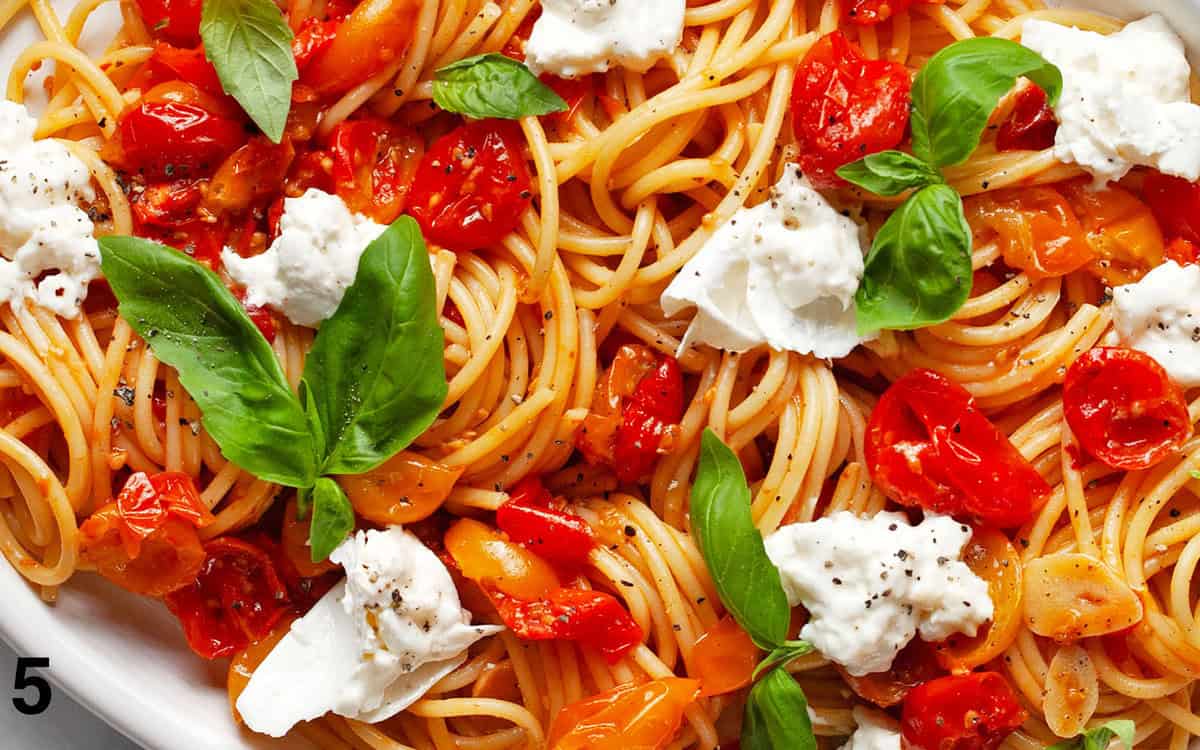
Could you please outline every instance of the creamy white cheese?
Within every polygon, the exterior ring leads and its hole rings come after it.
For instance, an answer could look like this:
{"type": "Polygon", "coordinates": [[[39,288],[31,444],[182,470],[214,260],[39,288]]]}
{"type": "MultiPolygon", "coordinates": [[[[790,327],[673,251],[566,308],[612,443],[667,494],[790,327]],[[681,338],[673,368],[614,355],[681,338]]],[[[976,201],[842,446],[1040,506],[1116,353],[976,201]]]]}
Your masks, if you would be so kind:
{"type": "Polygon", "coordinates": [[[1155,13],[1109,36],[1038,20],[1029,21],[1023,26],[1022,43],[1060,68],[1065,86],[1056,111],[1060,124],[1055,143],[1055,155],[1061,162],[1078,164],[1094,176],[1098,187],[1124,176],[1135,165],[1146,165],[1193,182],[1200,178],[1200,106],[1192,104],[1189,94],[1190,70],[1183,44],[1162,16],[1155,13]]]}
{"type": "Polygon", "coordinates": [[[299,722],[316,718],[329,712],[370,723],[384,721],[419,700],[436,682],[463,663],[468,648],[479,639],[503,629],[495,626],[470,626],[470,614],[462,608],[455,585],[442,562],[413,535],[396,526],[383,531],[361,531],[338,547],[330,559],[344,567],[347,577],[320,600],[309,613],[297,621],[256,670],[237,702],[237,710],[250,729],[279,738],[299,722]]]}
{"type": "Polygon", "coordinates": [[[1200,265],[1181,266],[1169,260],[1151,271],[1138,282],[1113,289],[1114,323],[1121,344],[1144,352],[1154,358],[1181,387],[1188,388],[1200,386],[1200,265]]]}
{"type": "Polygon", "coordinates": [[[696,307],[696,315],[684,338],[681,350],[696,342],[727,350],[742,351],[764,343],[774,348],[830,358],[846,356],[863,339],[857,334],[854,298],[864,267],[862,230],[854,221],[841,214],[808,185],[797,166],[789,164],[765,203],[738,211],[727,223],[720,227],[663,292],[660,303],[669,317],[689,308],[696,307]]]}
{"type": "Polygon", "coordinates": [[[361,254],[386,228],[361,215],[352,213],[340,198],[313,188],[297,198],[286,198],[280,224],[280,234],[265,252],[245,259],[228,247],[222,253],[222,260],[231,278],[246,288],[246,303],[253,305],[273,307],[295,324],[314,327],[333,315],[356,275],[361,254]]]}
{"type": "Polygon", "coordinates": [[[569,78],[608,70],[615,65],[639,72],[645,72],[660,58],[671,53],[681,42],[684,25],[685,0],[542,0],[542,14],[535,23],[526,46],[526,63],[535,74],[546,72],[569,78]]]}
{"type": "Polygon", "coordinates": [[[899,724],[885,713],[860,706],[854,706],[853,715],[857,728],[840,750],[900,750],[901,742],[899,724]]]}
{"type": "Polygon", "coordinates": [[[813,522],[785,525],[766,539],[767,554],[779,570],[791,606],[804,605],[811,617],[799,634],[819,651],[855,676],[886,671],[899,651],[918,633],[926,641],[940,641],[955,633],[975,634],[978,627],[991,619],[994,609],[985,583],[960,560],[961,551],[971,538],[971,528],[945,516],[928,515],[918,526],[912,526],[903,514],[886,512],[868,519],[843,511],[813,522]]]}
{"type": "Polygon", "coordinates": [[[34,140],[36,121],[22,105],[0,100],[0,256],[0,301],[20,305],[27,299],[65,318],[77,317],[89,283],[100,275],[100,257],[92,220],[77,204],[96,200],[88,167],[61,143],[52,139],[34,140]]]}

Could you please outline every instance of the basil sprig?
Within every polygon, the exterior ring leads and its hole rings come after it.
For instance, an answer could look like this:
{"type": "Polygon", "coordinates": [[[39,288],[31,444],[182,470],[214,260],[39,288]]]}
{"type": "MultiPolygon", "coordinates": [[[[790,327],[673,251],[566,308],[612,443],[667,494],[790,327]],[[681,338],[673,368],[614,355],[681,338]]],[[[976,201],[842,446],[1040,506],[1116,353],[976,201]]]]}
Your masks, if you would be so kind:
{"type": "Polygon", "coordinates": [[[480,119],[487,118],[516,119],[527,116],[538,116],[567,110],[567,104],[561,97],[537,78],[524,64],[498,53],[489,53],[461,60],[436,70],[433,85],[433,99],[442,109],[480,119]]]}
{"type": "Polygon", "coordinates": [[[1112,720],[1072,738],[1048,747],[1046,750],[1106,750],[1114,737],[1118,738],[1127,750],[1133,749],[1136,728],[1133,720],[1112,720]]]}
{"type": "Polygon", "coordinates": [[[272,350],[235,297],[211,270],[173,249],[132,237],[106,237],[99,240],[104,272],[120,304],[121,315],[143,337],[159,359],[178,370],[181,382],[200,407],[204,426],[230,461],[261,478],[298,489],[303,509],[313,508],[310,542],[314,561],[324,560],[354,527],[354,510],[340,486],[326,475],[363,473],[378,467],[433,423],[448,393],[442,353],[443,338],[436,314],[435,287],[426,247],[414,221],[402,216],[364,250],[355,278],[334,315],[322,325],[306,362],[300,397],[292,393],[272,350]]]}
{"type": "Polygon", "coordinates": [[[808,642],[786,640],[791,612],[778,571],[767,555],[762,536],[753,523],[748,486],[738,457],[709,429],[702,436],[698,469],[691,493],[691,521],[697,541],[721,600],[727,610],[761,649],[770,652],[753,674],[757,681],[750,691],[745,709],[741,745],[746,750],[772,750],[783,746],[811,750],[816,747],[803,690],[785,669],[788,662],[813,650],[808,642]]]}
{"type": "Polygon", "coordinates": [[[267,137],[277,143],[281,140],[291,104],[292,83],[299,77],[291,46],[293,35],[278,6],[271,0],[203,0],[200,32],[207,58],[213,64],[224,91],[234,97],[267,137]]]}
{"type": "Polygon", "coordinates": [[[874,240],[856,298],[858,327],[861,334],[884,329],[907,330],[945,322],[964,304],[970,294],[972,237],[957,193],[945,185],[940,169],[962,163],[974,152],[1001,97],[1011,90],[1019,77],[1027,77],[1046,91],[1049,103],[1056,103],[1063,89],[1060,70],[1033,51],[1014,42],[997,38],[972,38],[949,45],[934,56],[918,73],[912,88],[912,155],[893,150],[871,155],[836,170],[843,179],[878,195],[894,196],[910,190],[915,191],[889,219],[874,240]]]}

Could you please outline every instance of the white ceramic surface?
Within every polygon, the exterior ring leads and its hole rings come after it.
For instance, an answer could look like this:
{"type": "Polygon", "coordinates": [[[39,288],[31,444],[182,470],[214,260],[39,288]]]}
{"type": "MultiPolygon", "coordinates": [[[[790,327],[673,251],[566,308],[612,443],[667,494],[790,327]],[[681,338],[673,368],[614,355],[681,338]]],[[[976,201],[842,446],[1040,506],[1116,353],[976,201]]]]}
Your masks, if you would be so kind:
{"type": "MultiPolygon", "coordinates": [[[[45,606],[11,567],[0,561],[0,636],[22,655],[51,657],[49,675],[57,686],[134,741],[151,750],[298,750],[311,747],[299,739],[275,742],[247,736],[231,720],[224,688],[224,670],[192,656],[175,621],[160,605],[126,593],[91,575],[80,575],[64,588],[57,606],[45,606]]],[[[1200,64],[1200,0],[1062,0],[1055,5],[1092,7],[1127,18],[1155,10],[1166,15],[1193,50],[1193,64],[1200,64]]],[[[9,71],[13,60],[36,36],[36,27],[27,13],[0,32],[0,71],[9,71]]],[[[116,4],[110,1],[85,29],[83,44],[94,49],[102,47],[116,20],[116,4]]],[[[37,78],[32,76],[26,85],[32,103],[39,100],[37,78]]],[[[53,0],[65,19],[74,0],[53,0]]]]}

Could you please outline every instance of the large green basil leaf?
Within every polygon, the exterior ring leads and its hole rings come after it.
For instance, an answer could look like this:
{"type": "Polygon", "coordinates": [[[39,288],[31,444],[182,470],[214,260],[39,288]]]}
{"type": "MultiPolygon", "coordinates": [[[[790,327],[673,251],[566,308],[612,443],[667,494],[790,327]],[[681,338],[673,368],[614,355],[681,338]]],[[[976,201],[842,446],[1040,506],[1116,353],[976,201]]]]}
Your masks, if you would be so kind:
{"type": "Polygon", "coordinates": [[[925,187],[911,197],[892,214],[876,236],[865,263],[864,275],[856,295],[859,332],[865,333],[885,329],[914,329],[946,321],[963,305],[969,294],[972,282],[972,234],[964,216],[961,199],[950,186],[939,184],[925,187]]]}
{"type": "Polygon", "coordinates": [[[847,181],[872,193],[883,196],[895,196],[907,190],[918,188],[943,181],[939,173],[921,160],[903,152],[893,150],[872,154],[858,161],[841,167],[837,170],[837,174],[847,181]]]}
{"type": "Polygon", "coordinates": [[[99,239],[103,272],[120,304],[120,314],[147,342],[158,359],[177,369],[182,385],[202,409],[202,422],[227,459],[263,479],[294,487],[310,487],[315,480],[317,456],[307,417],[286,381],[275,354],[242,307],[213,272],[176,250],[138,238],[110,236],[99,239]]]}
{"type": "Polygon", "coordinates": [[[746,702],[740,745],[745,750],[816,750],[817,745],[811,724],[806,697],[798,683],[783,667],[777,667],[752,687],[746,702]]]}
{"type": "Polygon", "coordinates": [[[293,82],[299,77],[291,46],[293,35],[278,6],[271,0],[204,0],[200,28],[206,56],[215,68],[224,90],[235,98],[268,138],[276,143],[280,142],[290,109],[293,82]]]}
{"type": "Polygon", "coordinates": [[[349,287],[336,313],[322,325],[306,361],[303,382],[305,405],[315,414],[324,432],[325,459],[320,468],[320,474],[354,474],[369,471],[393,456],[432,424],[442,407],[448,389],[443,362],[444,341],[436,310],[435,287],[429,256],[418,227],[411,218],[401,217],[364,250],[354,283],[349,287]]]}
{"type": "Polygon", "coordinates": [[[355,527],[355,515],[352,505],[342,489],[335,481],[327,477],[320,477],[311,492],[312,518],[309,540],[311,559],[314,563],[325,561],[355,527]]]}
{"type": "Polygon", "coordinates": [[[911,124],[914,154],[935,167],[951,166],[964,162],[977,148],[988,121],[1002,96],[1011,91],[1019,77],[1026,77],[1045,90],[1052,105],[1057,102],[1062,90],[1062,76],[1058,69],[1035,52],[1013,41],[991,37],[981,37],[955,42],[934,55],[919,72],[913,84],[911,124]]]}
{"type": "Polygon", "coordinates": [[[691,493],[691,522],[699,545],[723,604],[759,647],[769,651],[785,644],[790,618],[790,610],[778,571],[768,558],[762,536],[754,524],[751,512],[751,497],[739,459],[711,430],[706,430],[702,437],[699,465],[691,493]]]}
{"type": "Polygon", "coordinates": [[[524,64],[498,53],[489,53],[458,61],[437,70],[433,84],[433,99],[442,109],[476,118],[494,118],[513,119],[565,111],[568,105],[560,96],[534,76],[524,64]]]}

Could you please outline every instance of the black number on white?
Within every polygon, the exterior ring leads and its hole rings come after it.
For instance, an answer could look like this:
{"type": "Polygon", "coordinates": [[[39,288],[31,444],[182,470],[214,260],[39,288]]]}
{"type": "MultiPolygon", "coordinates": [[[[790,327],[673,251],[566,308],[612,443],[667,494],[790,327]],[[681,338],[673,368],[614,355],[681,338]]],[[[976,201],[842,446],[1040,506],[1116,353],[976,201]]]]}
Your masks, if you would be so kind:
{"type": "Polygon", "coordinates": [[[25,715],[37,715],[43,713],[50,705],[52,696],[51,686],[45,678],[39,675],[29,673],[33,669],[45,669],[50,667],[50,659],[46,657],[18,657],[13,690],[20,692],[31,690],[34,699],[29,701],[30,693],[14,696],[12,702],[17,711],[25,715]]]}

